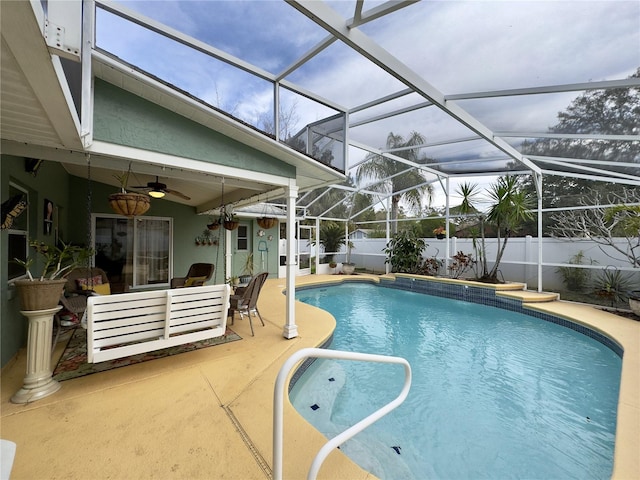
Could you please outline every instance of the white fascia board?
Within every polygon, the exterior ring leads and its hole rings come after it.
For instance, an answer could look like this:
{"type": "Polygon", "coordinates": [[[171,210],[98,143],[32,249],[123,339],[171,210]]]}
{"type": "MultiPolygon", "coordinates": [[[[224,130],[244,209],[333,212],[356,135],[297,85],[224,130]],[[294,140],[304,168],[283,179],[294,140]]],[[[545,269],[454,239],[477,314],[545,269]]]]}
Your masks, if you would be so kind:
{"type": "Polygon", "coordinates": [[[258,172],[196,160],[125,146],[94,140],[93,144],[86,150],[90,153],[106,156],[119,158],[137,162],[168,166],[173,168],[205,173],[217,176],[236,178],[275,186],[288,186],[291,179],[266,173],[258,172]]]}

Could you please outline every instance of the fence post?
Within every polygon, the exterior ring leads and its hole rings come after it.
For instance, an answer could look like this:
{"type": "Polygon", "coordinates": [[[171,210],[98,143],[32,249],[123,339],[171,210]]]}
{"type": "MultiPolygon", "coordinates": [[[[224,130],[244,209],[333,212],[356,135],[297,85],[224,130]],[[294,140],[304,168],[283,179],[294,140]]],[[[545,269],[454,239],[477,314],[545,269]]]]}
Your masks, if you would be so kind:
{"type": "Polygon", "coordinates": [[[532,245],[532,235],[526,235],[525,240],[525,246],[524,251],[525,249],[524,268],[524,278],[527,285],[531,269],[529,263],[531,261],[532,245]]]}

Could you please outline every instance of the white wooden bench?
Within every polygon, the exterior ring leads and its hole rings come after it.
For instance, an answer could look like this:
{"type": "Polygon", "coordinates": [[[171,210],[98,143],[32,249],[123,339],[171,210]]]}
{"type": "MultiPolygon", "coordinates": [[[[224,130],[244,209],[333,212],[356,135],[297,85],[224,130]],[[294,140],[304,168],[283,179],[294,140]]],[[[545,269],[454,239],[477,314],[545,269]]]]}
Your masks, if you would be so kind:
{"type": "Polygon", "coordinates": [[[226,330],[227,314],[229,306],[230,285],[211,285],[205,286],[88,297],[87,310],[87,349],[88,363],[96,363],[224,335],[226,330]]]}

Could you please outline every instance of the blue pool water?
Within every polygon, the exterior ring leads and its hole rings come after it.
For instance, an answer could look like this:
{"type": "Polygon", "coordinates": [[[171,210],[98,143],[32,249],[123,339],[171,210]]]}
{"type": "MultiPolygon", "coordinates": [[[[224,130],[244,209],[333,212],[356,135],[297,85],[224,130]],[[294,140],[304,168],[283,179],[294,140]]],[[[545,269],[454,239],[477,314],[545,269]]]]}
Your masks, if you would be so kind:
{"type": "MultiPolygon", "coordinates": [[[[599,342],[573,330],[529,316],[492,307],[371,285],[348,284],[297,291],[297,299],[331,312],[338,322],[331,349],[399,356],[409,360],[413,374],[412,387],[405,404],[340,447],[342,451],[368,471],[383,479],[477,479],[484,478],[571,479],[599,479],[611,476],[621,358],[599,342]]],[[[317,360],[297,382],[289,395],[296,409],[329,439],[396,397],[401,390],[404,377],[402,367],[360,362],[317,360]]]]}

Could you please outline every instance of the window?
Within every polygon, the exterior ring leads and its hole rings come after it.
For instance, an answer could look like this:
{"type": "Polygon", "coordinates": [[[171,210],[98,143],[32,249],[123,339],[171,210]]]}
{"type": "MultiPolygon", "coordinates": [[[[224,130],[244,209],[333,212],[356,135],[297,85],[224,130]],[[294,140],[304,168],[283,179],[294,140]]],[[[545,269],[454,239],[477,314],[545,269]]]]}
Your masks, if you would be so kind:
{"type": "Polygon", "coordinates": [[[142,217],[131,219],[115,215],[96,215],[95,220],[94,234],[96,255],[94,264],[106,272],[115,293],[126,291],[131,287],[139,287],[149,285],[168,285],[170,281],[170,266],[172,262],[172,250],[171,246],[172,230],[172,218],[142,217]]]}
{"type": "MultiPolygon", "coordinates": [[[[28,243],[29,233],[28,229],[29,221],[28,208],[25,209],[15,216],[8,229],[7,246],[8,244],[8,264],[7,271],[9,280],[18,278],[26,274],[26,269],[21,265],[15,262],[14,259],[26,260],[28,253],[28,243]]],[[[20,196],[28,203],[28,192],[14,184],[9,183],[9,199],[20,196]]],[[[6,221],[3,217],[2,222],[6,221]]]]}
{"type": "Polygon", "coordinates": [[[236,251],[249,251],[249,226],[246,224],[240,224],[237,231],[237,238],[236,251]]]}

